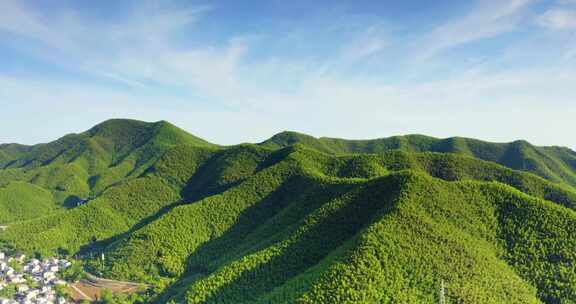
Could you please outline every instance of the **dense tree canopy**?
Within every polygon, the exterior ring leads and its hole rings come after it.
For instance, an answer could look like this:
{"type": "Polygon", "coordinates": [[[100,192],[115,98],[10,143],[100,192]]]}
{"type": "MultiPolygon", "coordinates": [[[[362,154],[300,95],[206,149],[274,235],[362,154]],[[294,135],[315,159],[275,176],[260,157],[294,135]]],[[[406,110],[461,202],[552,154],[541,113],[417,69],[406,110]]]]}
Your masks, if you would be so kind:
{"type": "MultiPolygon", "coordinates": [[[[1,246],[40,255],[77,255],[89,269],[112,278],[142,282],[154,286],[150,291],[132,296],[105,294],[101,303],[183,302],[196,303],[437,303],[442,283],[448,303],[572,303],[576,298],[576,228],[575,153],[566,149],[534,147],[522,141],[499,145],[459,137],[443,140],[422,136],[407,136],[368,141],[352,141],[312,137],[286,131],[259,145],[246,144],[228,147],[215,146],[164,122],[152,124],[114,119],[81,134],[70,135],[52,143],[36,146],[0,145],[0,225],[9,225],[0,235],[1,246]],[[105,262],[95,258],[105,253],[105,262]]],[[[80,277],[83,272],[77,267],[68,275],[80,277]]]]}

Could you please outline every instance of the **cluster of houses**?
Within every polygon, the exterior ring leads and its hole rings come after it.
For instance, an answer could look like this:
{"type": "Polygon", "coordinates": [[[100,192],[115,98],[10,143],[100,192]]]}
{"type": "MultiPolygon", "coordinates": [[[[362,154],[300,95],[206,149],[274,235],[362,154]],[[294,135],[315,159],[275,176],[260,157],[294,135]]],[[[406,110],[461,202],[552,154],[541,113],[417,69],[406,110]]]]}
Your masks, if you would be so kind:
{"type": "Polygon", "coordinates": [[[52,258],[41,261],[37,259],[29,259],[28,261],[24,255],[19,255],[12,257],[8,256],[4,253],[0,251],[0,296],[3,290],[8,288],[15,289],[11,299],[0,297],[0,304],[62,304],[66,303],[66,298],[57,295],[55,286],[63,286],[67,284],[64,280],[58,278],[58,272],[71,266],[70,262],[62,259],[52,258]]]}

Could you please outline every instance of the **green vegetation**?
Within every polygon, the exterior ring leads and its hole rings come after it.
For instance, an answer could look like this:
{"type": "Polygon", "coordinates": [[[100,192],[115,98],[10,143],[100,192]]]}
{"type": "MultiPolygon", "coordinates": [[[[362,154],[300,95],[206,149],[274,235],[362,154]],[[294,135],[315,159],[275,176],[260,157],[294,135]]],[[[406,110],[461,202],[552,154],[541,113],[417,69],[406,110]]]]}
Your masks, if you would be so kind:
{"type": "Polygon", "coordinates": [[[0,224],[4,224],[12,222],[36,218],[52,212],[56,209],[52,194],[47,190],[29,183],[16,181],[8,183],[5,187],[0,187],[0,224]]]}
{"type": "Polygon", "coordinates": [[[69,294],[67,290],[67,286],[65,285],[55,285],[54,288],[55,291],[57,296],[66,298],[70,295],[69,294]]]}
{"type": "Polygon", "coordinates": [[[71,210],[56,213],[30,221],[25,221],[12,224],[2,235],[3,239],[19,249],[28,252],[38,252],[45,256],[52,254],[57,254],[63,249],[68,252],[75,253],[83,246],[97,245],[101,241],[125,232],[148,216],[180,199],[177,191],[161,179],[153,177],[147,177],[131,180],[109,189],[100,196],[89,203],[71,210]]]}
{"type": "Polygon", "coordinates": [[[62,209],[76,207],[87,199],[101,194],[110,187],[142,175],[169,150],[178,146],[190,146],[208,148],[216,146],[185,132],[166,122],[148,123],[129,120],[109,120],[83,133],[68,135],[54,142],[32,146],[8,145],[0,146],[1,155],[0,162],[0,185],[8,188],[0,190],[0,204],[0,211],[4,211],[0,217],[0,221],[23,220],[62,209]],[[33,186],[26,184],[31,184],[42,188],[53,196],[48,198],[46,193],[40,195],[21,188],[33,186]],[[39,206],[38,214],[28,210],[27,204],[39,206]],[[37,204],[29,201],[30,196],[36,196],[35,201],[42,201],[37,204]],[[16,210],[3,210],[7,205],[16,210]],[[12,184],[16,181],[21,181],[17,186],[12,184]]]}
{"type": "Polygon", "coordinates": [[[0,299],[12,299],[17,292],[17,285],[15,284],[8,284],[4,289],[0,290],[0,299]]]}
{"type": "Polygon", "coordinates": [[[60,274],[62,279],[68,282],[72,282],[73,283],[77,282],[86,277],[86,276],[83,265],[81,263],[75,262],[71,265],[71,266],[63,270],[60,274]]]}
{"type": "Polygon", "coordinates": [[[120,293],[113,293],[109,290],[105,290],[102,295],[100,299],[95,303],[100,304],[123,304],[142,303],[146,303],[145,296],[139,293],[134,293],[129,295],[120,293]]]}
{"type": "Polygon", "coordinates": [[[13,261],[8,262],[8,266],[15,270],[17,272],[22,272],[22,267],[24,267],[20,263],[15,260],[11,260],[13,261]]]}
{"type": "MultiPolygon", "coordinates": [[[[576,294],[576,153],[564,148],[531,146],[527,143],[493,144],[465,138],[438,139],[414,135],[367,141],[316,138],[296,133],[282,133],[261,144],[217,147],[164,122],[148,123],[113,119],[79,135],[69,135],[53,143],[35,146],[0,145],[0,223],[9,223],[6,231],[0,233],[0,244],[32,254],[80,256],[89,270],[114,279],[142,282],[153,286],[149,291],[129,296],[106,292],[100,303],[438,303],[441,281],[445,286],[447,303],[574,303],[576,294]]],[[[82,277],[83,271],[79,263],[65,274],[72,282],[82,277]]]]}
{"type": "Polygon", "coordinates": [[[576,187],[576,153],[567,148],[557,147],[536,147],[524,141],[518,141],[511,143],[490,143],[473,139],[456,137],[445,139],[441,139],[420,135],[410,135],[370,140],[349,140],[330,138],[316,138],[303,134],[292,132],[282,132],[259,144],[266,147],[277,148],[298,144],[326,153],[335,155],[365,153],[381,153],[393,150],[399,150],[409,152],[428,152],[455,153],[467,155],[480,159],[495,162],[516,170],[528,171],[555,182],[561,182],[576,187]]]}

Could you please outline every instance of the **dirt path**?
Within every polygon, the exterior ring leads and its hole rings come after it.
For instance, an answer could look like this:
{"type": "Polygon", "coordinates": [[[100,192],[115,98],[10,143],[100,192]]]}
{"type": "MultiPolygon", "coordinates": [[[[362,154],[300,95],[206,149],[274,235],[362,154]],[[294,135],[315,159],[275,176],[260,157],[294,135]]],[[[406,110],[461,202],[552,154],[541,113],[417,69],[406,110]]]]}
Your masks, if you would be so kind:
{"type": "Polygon", "coordinates": [[[95,285],[101,286],[104,287],[113,287],[111,288],[118,287],[141,287],[146,286],[145,284],[130,282],[114,280],[100,278],[90,274],[87,274],[87,276],[85,280],[95,285]]]}
{"type": "Polygon", "coordinates": [[[78,292],[79,297],[77,296],[72,295],[72,297],[77,301],[82,300],[95,301],[91,297],[87,295],[80,289],[75,284],[70,286],[77,294],[78,292]]]}

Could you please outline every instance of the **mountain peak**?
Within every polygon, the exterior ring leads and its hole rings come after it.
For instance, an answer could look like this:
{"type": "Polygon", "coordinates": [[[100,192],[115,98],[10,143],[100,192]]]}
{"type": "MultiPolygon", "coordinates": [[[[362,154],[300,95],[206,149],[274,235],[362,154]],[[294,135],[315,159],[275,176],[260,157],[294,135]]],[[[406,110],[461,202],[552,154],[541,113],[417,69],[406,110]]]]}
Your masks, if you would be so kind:
{"type": "Polygon", "coordinates": [[[118,131],[122,129],[148,128],[154,125],[155,123],[148,122],[137,120],[129,119],[115,118],[113,119],[109,119],[102,122],[89,129],[87,132],[93,134],[95,134],[99,132],[103,132],[118,131]]]}
{"type": "Polygon", "coordinates": [[[167,144],[186,144],[204,146],[216,146],[206,141],[187,132],[164,120],[153,122],[148,122],[137,120],[116,118],[107,120],[93,127],[86,132],[90,137],[94,137],[103,138],[114,143],[124,145],[130,143],[136,143],[150,140],[154,138],[158,141],[167,144]]]}

